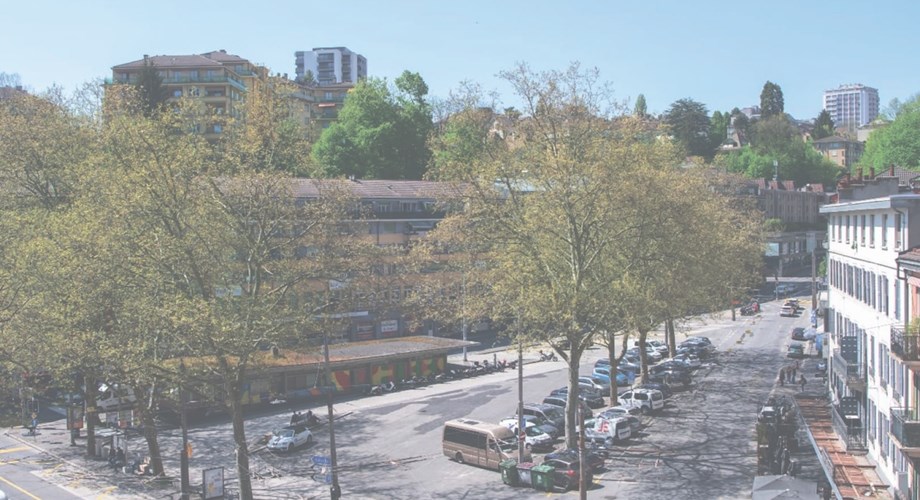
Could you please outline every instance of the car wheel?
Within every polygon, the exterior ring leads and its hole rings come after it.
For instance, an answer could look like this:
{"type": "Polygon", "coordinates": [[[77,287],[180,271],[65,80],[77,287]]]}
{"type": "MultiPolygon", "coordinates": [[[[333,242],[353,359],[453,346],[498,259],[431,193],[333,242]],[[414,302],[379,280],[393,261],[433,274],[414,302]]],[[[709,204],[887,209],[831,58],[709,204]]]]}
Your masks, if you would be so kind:
{"type": "Polygon", "coordinates": [[[455,456],[455,459],[458,463],[463,464],[465,463],[461,452],[457,452],[455,456]]]}
{"type": "Polygon", "coordinates": [[[525,448],[528,452],[531,451],[532,447],[532,444],[528,443],[526,443],[525,446],[525,448]]]}

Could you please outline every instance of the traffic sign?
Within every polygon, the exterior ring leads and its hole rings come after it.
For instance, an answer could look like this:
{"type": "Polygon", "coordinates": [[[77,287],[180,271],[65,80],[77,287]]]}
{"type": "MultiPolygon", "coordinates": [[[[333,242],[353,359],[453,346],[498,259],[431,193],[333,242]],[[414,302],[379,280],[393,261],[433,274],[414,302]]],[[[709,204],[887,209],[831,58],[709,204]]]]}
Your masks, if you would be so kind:
{"type": "Polygon", "coordinates": [[[313,464],[319,466],[331,466],[331,458],[327,456],[315,455],[312,458],[313,464]]]}

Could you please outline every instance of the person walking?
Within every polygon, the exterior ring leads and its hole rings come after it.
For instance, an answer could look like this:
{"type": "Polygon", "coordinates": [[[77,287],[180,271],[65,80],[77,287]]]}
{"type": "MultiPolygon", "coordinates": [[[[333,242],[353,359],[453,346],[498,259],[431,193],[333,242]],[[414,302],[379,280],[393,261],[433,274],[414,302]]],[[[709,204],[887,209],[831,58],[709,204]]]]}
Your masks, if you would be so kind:
{"type": "Polygon", "coordinates": [[[801,387],[801,390],[803,393],[806,385],[806,379],[803,373],[800,377],[799,382],[799,383],[801,387]]]}
{"type": "Polygon", "coordinates": [[[798,366],[797,365],[793,365],[791,368],[791,382],[793,382],[793,384],[796,380],[797,370],[798,366]]]}
{"type": "Polygon", "coordinates": [[[785,368],[781,368],[779,372],[779,382],[781,386],[785,386],[786,370],[785,368]]]}

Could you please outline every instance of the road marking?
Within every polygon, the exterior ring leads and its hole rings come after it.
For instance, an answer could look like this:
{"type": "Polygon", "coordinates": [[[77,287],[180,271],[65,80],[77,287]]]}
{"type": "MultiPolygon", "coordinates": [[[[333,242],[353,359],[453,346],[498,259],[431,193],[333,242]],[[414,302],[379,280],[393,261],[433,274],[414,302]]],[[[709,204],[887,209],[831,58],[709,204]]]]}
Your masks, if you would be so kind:
{"type": "Polygon", "coordinates": [[[36,500],[40,500],[40,498],[34,495],[3,477],[0,475],[0,481],[1,481],[14,488],[30,498],[36,500]]]}
{"type": "Polygon", "coordinates": [[[111,495],[108,493],[115,490],[119,487],[117,486],[112,486],[102,490],[100,494],[95,497],[98,499],[107,498],[111,495]]]}
{"type": "Polygon", "coordinates": [[[21,451],[30,450],[31,448],[27,446],[23,446],[19,447],[11,448],[0,450],[0,454],[11,453],[21,451]]]}

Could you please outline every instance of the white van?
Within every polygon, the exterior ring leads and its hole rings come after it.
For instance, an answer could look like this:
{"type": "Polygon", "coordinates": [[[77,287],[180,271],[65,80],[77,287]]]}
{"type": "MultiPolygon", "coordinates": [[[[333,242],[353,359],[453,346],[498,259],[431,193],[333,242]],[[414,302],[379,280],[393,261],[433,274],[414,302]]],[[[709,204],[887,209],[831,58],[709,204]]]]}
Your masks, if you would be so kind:
{"type": "Polygon", "coordinates": [[[599,444],[603,443],[606,447],[627,440],[632,436],[632,427],[628,419],[620,417],[599,417],[594,420],[594,427],[585,431],[586,438],[591,440],[599,444]]]}
{"type": "Polygon", "coordinates": [[[619,397],[619,404],[626,406],[632,406],[639,407],[642,413],[646,413],[664,408],[664,398],[661,391],[654,389],[635,389],[623,393],[619,397]]]}

